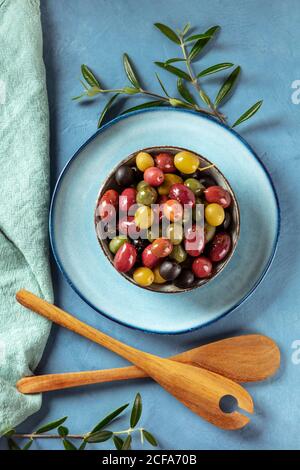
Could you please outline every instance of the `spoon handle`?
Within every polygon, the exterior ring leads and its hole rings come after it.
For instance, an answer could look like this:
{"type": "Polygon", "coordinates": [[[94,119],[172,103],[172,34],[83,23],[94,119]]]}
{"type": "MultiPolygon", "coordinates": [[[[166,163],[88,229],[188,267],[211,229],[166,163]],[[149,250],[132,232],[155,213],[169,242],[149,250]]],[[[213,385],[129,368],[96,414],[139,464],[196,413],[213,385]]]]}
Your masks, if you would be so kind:
{"type": "Polygon", "coordinates": [[[127,380],[131,379],[144,378],[149,377],[146,373],[134,366],[129,366],[127,367],[88,371],[74,372],[55,374],[49,374],[25,377],[21,379],[17,382],[17,388],[21,393],[28,394],[44,392],[58,390],[80,386],[93,384],[127,380]]]}
{"type": "Polygon", "coordinates": [[[151,357],[150,354],[140,351],[117,340],[94,328],[81,321],[58,307],[38,297],[34,294],[23,289],[16,293],[16,298],[19,303],[25,307],[41,315],[55,323],[80,335],[114,352],[131,362],[138,364],[143,363],[143,357],[151,357]]]}

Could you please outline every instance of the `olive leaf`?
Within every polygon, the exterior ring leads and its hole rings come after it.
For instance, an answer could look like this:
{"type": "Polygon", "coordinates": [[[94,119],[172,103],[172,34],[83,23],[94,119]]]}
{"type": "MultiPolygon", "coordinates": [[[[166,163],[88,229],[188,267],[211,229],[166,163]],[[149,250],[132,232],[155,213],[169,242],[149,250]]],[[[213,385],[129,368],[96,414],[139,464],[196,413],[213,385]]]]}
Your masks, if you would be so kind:
{"type": "Polygon", "coordinates": [[[128,435],[125,440],[122,446],[121,450],[129,450],[131,447],[132,438],[131,435],[128,435]]]}
{"type": "Polygon", "coordinates": [[[117,450],[121,450],[123,446],[124,442],[125,441],[121,438],[117,436],[114,436],[113,439],[113,441],[117,450]]]}
{"type": "Polygon", "coordinates": [[[47,432],[56,428],[61,425],[66,421],[67,417],[68,416],[66,416],[62,418],[48,423],[44,425],[37,429],[35,433],[37,434],[41,434],[47,432]]]}
{"type": "Polygon", "coordinates": [[[179,93],[185,100],[191,104],[196,104],[196,102],[194,98],[186,87],[185,87],[181,78],[178,78],[177,83],[177,88],[179,93]]]}
{"type": "Polygon", "coordinates": [[[68,440],[67,439],[63,439],[63,442],[62,440],[65,450],[67,450],[72,451],[77,450],[76,446],[68,440]]]}
{"type": "Polygon", "coordinates": [[[133,405],[130,420],[130,424],[131,428],[134,428],[137,424],[141,416],[142,412],[142,401],[140,393],[137,393],[133,405]]]}
{"type": "Polygon", "coordinates": [[[154,26],[159,29],[162,33],[172,41],[177,44],[180,44],[180,39],[174,31],[169,27],[161,23],[155,23],[154,26]]]}
{"type": "Polygon", "coordinates": [[[57,432],[58,430],[58,434],[62,437],[66,437],[69,433],[69,432],[68,428],[63,426],[59,426],[57,432]]]}
{"type": "Polygon", "coordinates": [[[252,106],[239,117],[232,126],[232,128],[236,127],[237,126],[243,122],[251,118],[260,108],[262,106],[263,100],[260,100],[252,106]]]}
{"type": "Polygon", "coordinates": [[[95,433],[100,430],[115,419],[118,416],[128,407],[129,403],[127,403],[118,408],[101,420],[92,430],[90,434],[95,433]]]}
{"type": "Polygon", "coordinates": [[[130,108],[122,112],[121,115],[123,115],[133,111],[155,107],[164,105],[164,101],[156,100],[155,101],[151,101],[147,102],[141,104],[130,108]]]}
{"type": "Polygon", "coordinates": [[[97,127],[100,128],[104,119],[106,114],[112,105],[113,103],[119,95],[119,93],[116,93],[116,94],[112,96],[106,104],[102,111],[98,121],[98,123],[97,127]]]}
{"type": "Polygon", "coordinates": [[[211,37],[211,35],[203,33],[204,34],[196,34],[189,37],[185,39],[185,42],[190,42],[195,41],[199,39],[210,39],[211,37]]]}
{"type": "Polygon", "coordinates": [[[191,24],[188,22],[184,27],[182,33],[183,37],[184,36],[187,34],[191,27],[191,24]]]}
{"type": "Polygon", "coordinates": [[[220,63],[215,65],[214,65],[203,70],[197,74],[197,78],[198,78],[212,74],[216,73],[223,70],[227,69],[233,66],[235,64],[231,63],[220,63]]]}
{"type": "Polygon", "coordinates": [[[9,450],[21,450],[17,443],[11,438],[8,438],[7,443],[8,441],[8,446],[9,450]]]}
{"type": "Polygon", "coordinates": [[[157,79],[161,87],[161,88],[167,97],[169,97],[169,95],[159,76],[158,73],[155,73],[157,79]]]}
{"type": "Polygon", "coordinates": [[[152,446],[156,447],[158,444],[158,443],[154,436],[148,431],[144,429],[143,428],[142,433],[144,437],[152,446]]]}
{"type": "Polygon", "coordinates": [[[183,58],[172,58],[167,60],[166,59],[165,64],[170,64],[178,62],[185,62],[185,59],[183,58]]]}
{"type": "Polygon", "coordinates": [[[94,86],[99,88],[100,90],[101,88],[101,87],[100,83],[91,70],[87,65],[83,64],[81,66],[81,71],[84,78],[89,85],[93,87],[94,86]]]}
{"type": "Polygon", "coordinates": [[[212,38],[216,32],[220,27],[218,26],[214,26],[205,32],[204,35],[208,37],[200,38],[195,42],[195,43],[192,48],[189,55],[189,60],[192,61],[196,59],[196,58],[212,38]]]}
{"type": "Polygon", "coordinates": [[[79,95],[72,98],[73,101],[79,100],[85,96],[86,96],[86,93],[83,93],[79,95]]]}
{"type": "Polygon", "coordinates": [[[136,88],[140,89],[141,87],[139,83],[138,79],[134,71],[130,61],[129,57],[127,53],[124,53],[123,58],[123,63],[126,74],[129,80],[135,88],[136,88]]]}
{"type": "Polygon", "coordinates": [[[211,36],[211,37],[215,35],[215,33],[221,29],[219,25],[215,25],[217,26],[214,26],[208,29],[204,34],[211,36]]]}
{"type": "Polygon", "coordinates": [[[211,107],[212,104],[210,99],[206,93],[201,89],[199,92],[199,95],[202,100],[207,106],[211,107]]]}
{"type": "Polygon", "coordinates": [[[188,81],[191,81],[191,77],[184,71],[183,70],[171,65],[167,64],[163,62],[155,62],[156,65],[163,69],[164,69],[173,74],[188,81]]]}
{"type": "Polygon", "coordinates": [[[83,440],[81,444],[78,449],[79,450],[85,450],[85,448],[87,444],[87,442],[83,440]]]}
{"type": "Polygon", "coordinates": [[[129,94],[130,95],[139,93],[141,91],[137,88],[133,87],[123,87],[121,91],[126,94],[129,94]]]}
{"type": "Polygon", "coordinates": [[[190,109],[191,107],[192,106],[188,103],[178,99],[174,98],[170,98],[169,101],[170,105],[174,107],[182,107],[190,109]]]}
{"type": "Polygon", "coordinates": [[[110,439],[113,435],[112,431],[104,430],[103,431],[99,431],[89,434],[85,439],[86,442],[93,443],[97,443],[106,441],[110,439]]]}
{"type": "Polygon", "coordinates": [[[233,88],[240,73],[241,68],[238,65],[233,71],[226,79],[222,85],[219,91],[215,100],[215,106],[218,106],[224,99],[229,93],[233,88]]]}
{"type": "Polygon", "coordinates": [[[25,446],[21,449],[25,451],[28,450],[29,450],[33,443],[33,439],[31,439],[24,445],[25,446]]]}

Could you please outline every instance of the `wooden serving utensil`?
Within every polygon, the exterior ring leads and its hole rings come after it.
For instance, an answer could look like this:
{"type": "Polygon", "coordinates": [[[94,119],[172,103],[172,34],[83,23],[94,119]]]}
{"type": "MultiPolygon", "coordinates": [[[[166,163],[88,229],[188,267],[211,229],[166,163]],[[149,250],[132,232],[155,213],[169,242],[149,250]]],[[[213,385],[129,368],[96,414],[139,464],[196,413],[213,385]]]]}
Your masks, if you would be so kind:
{"type": "Polygon", "coordinates": [[[223,429],[233,430],[243,428],[249,421],[249,417],[236,410],[230,413],[223,412],[220,408],[220,400],[225,396],[229,395],[235,398],[239,408],[253,414],[253,402],[249,393],[238,384],[229,379],[210,371],[190,365],[166,359],[135,349],[103,333],[79,320],[55,306],[45,301],[25,290],[20,290],[16,296],[19,303],[54,322],[91,340],[103,346],[128,360],[144,371],[172,395],[194,412],[211,423],[223,429]]]}
{"type": "MultiPolygon", "coordinates": [[[[215,372],[237,382],[250,382],[263,380],[273,375],[280,365],[280,352],[276,343],[271,339],[263,335],[253,334],[233,337],[210,343],[184,352],[170,358],[172,360],[189,364],[215,372]]],[[[25,377],[17,381],[17,387],[20,392],[27,394],[37,393],[63,389],[91,384],[148,377],[146,373],[135,366],[119,368],[44,375],[25,377]]]]}

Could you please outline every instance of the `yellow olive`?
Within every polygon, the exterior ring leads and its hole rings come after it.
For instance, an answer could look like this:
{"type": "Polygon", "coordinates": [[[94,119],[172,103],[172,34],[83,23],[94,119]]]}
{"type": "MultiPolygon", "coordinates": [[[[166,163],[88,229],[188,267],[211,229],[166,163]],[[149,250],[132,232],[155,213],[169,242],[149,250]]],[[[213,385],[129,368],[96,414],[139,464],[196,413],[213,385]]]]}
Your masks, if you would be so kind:
{"type": "Polygon", "coordinates": [[[152,224],[154,220],[154,216],[153,212],[150,207],[143,205],[139,207],[135,213],[134,220],[135,218],[135,224],[141,229],[145,229],[149,228],[152,224]]]}
{"type": "Polygon", "coordinates": [[[150,154],[145,152],[139,152],[137,156],[136,157],[136,165],[139,170],[143,172],[148,168],[156,166],[154,160],[150,154]]]}
{"type": "Polygon", "coordinates": [[[225,213],[223,208],[221,205],[214,203],[210,203],[212,204],[208,204],[205,208],[205,218],[208,224],[214,227],[221,225],[223,222],[225,217],[225,213]]]}
{"type": "Polygon", "coordinates": [[[181,151],[175,155],[174,160],[175,167],[181,172],[185,174],[191,174],[195,172],[198,168],[200,163],[199,158],[199,157],[191,152],[185,151],[181,151]]]}
{"type": "Polygon", "coordinates": [[[153,283],[154,279],[154,274],[152,270],[150,268],[146,267],[138,267],[133,273],[133,278],[136,283],[141,286],[145,287],[149,286],[153,283]]]}
{"type": "Polygon", "coordinates": [[[158,284],[162,284],[166,282],[166,281],[160,274],[159,270],[159,266],[157,266],[154,270],[153,272],[154,276],[154,283],[158,284]]]}
{"type": "Polygon", "coordinates": [[[171,187],[173,184],[182,183],[183,183],[183,179],[179,176],[175,174],[170,173],[166,173],[165,176],[164,183],[157,188],[159,194],[162,195],[168,195],[171,187]]]}

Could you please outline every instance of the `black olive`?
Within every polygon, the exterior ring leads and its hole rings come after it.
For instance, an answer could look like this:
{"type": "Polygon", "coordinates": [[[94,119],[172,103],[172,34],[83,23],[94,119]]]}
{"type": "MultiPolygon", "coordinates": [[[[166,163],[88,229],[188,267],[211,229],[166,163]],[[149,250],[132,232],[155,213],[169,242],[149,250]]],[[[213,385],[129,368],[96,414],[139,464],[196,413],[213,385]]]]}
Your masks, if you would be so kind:
{"type": "Polygon", "coordinates": [[[181,266],[177,263],[174,261],[169,261],[167,260],[162,263],[159,269],[160,274],[164,279],[168,281],[172,281],[178,277],[180,275],[181,271],[181,266]]]}
{"type": "Polygon", "coordinates": [[[116,171],[115,175],[115,179],[118,185],[122,186],[127,187],[131,186],[134,182],[135,178],[135,173],[134,171],[131,167],[124,165],[120,167],[116,171]]]}
{"type": "Polygon", "coordinates": [[[138,239],[133,239],[132,242],[131,242],[136,249],[138,254],[141,254],[146,246],[149,245],[149,241],[148,240],[144,240],[141,238],[136,238],[138,239]]]}
{"type": "Polygon", "coordinates": [[[225,211],[225,217],[222,225],[225,231],[226,230],[229,228],[229,227],[231,223],[231,214],[229,212],[225,211]]]}
{"type": "Polygon", "coordinates": [[[183,288],[187,288],[191,287],[194,283],[195,277],[192,271],[188,269],[183,269],[181,272],[181,273],[177,278],[175,282],[175,285],[178,287],[183,288]]]}
{"type": "Polygon", "coordinates": [[[202,183],[206,188],[208,187],[217,185],[217,183],[213,177],[209,175],[205,175],[200,173],[199,179],[200,183],[202,183]]]}

